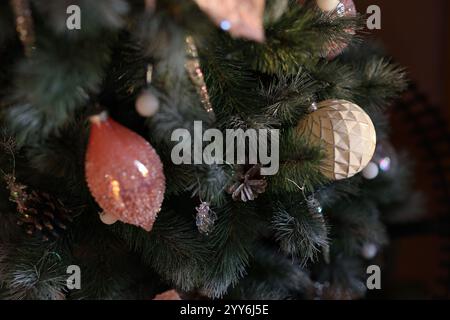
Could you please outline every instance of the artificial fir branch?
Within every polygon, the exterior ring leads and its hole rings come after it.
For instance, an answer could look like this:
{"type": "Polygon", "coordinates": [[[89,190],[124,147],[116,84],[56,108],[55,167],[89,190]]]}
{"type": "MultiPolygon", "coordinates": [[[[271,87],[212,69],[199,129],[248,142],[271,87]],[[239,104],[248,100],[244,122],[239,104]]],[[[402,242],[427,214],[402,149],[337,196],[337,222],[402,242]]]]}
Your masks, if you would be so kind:
{"type": "Polygon", "coordinates": [[[352,101],[355,94],[357,92],[355,87],[359,84],[356,70],[345,64],[339,63],[336,60],[331,62],[322,62],[317,64],[314,69],[310,71],[312,74],[313,79],[319,83],[319,89],[316,93],[318,101],[321,101],[329,99],[344,99],[352,101]]]}
{"type": "MultiPolygon", "coordinates": [[[[359,104],[376,120],[378,135],[385,136],[382,110],[405,86],[403,70],[375,52],[360,50],[369,46],[365,43],[351,48],[332,63],[320,57],[325,45],[331,41],[346,42],[352,37],[345,29],[362,27],[360,17],[334,19],[291,1],[288,7],[276,13],[270,5],[266,16],[267,43],[259,44],[233,39],[225,33],[215,29],[209,20],[191,1],[159,0],[155,11],[142,13],[142,1],[106,0],[76,0],[84,13],[84,29],[72,36],[64,26],[66,1],[32,0],[36,18],[37,50],[32,60],[24,60],[14,34],[10,10],[0,3],[0,61],[0,90],[1,122],[18,140],[23,156],[16,174],[27,177],[37,185],[52,186],[56,195],[63,195],[82,208],[82,214],[70,229],[68,237],[49,248],[29,241],[17,242],[18,232],[10,218],[14,213],[5,190],[0,191],[0,292],[8,298],[20,297],[44,299],[61,297],[62,285],[59,276],[67,265],[77,263],[87,270],[83,289],[78,292],[65,293],[67,298],[147,298],[171,286],[184,291],[197,290],[210,297],[261,298],[344,298],[361,296],[361,244],[368,241],[381,245],[386,244],[385,231],[380,221],[380,209],[387,210],[404,202],[407,191],[400,182],[407,178],[401,171],[382,177],[379,183],[369,183],[357,177],[341,182],[327,182],[318,170],[324,154],[320,147],[311,145],[296,133],[295,126],[306,114],[310,103],[329,98],[344,98],[359,104]],[[141,134],[152,143],[163,161],[168,186],[164,205],[150,234],[124,224],[107,227],[98,222],[98,208],[89,196],[82,171],[87,131],[86,115],[92,101],[100,101],[118,121],[141,134]],[[174,143],[169,139],[174,129],[185,128],[191,132],[194,120],[203,120],[204,127],[235,128],[281,128],[280,172],[267,180],[268,190],[252,203],[234,203],[225,191],[232,178],[233,166],[174,166],[169,155],[174,143]],[[204,111],[199,97],[185,71],[185,37],[192,35],[198,44],[202,67],[218,122],[213,124],[204,111]],[[148,63],[154,64],[155,74],[152,84],[160,100],[160,110],[150,119],[139,118],[134,109],[134,98],[145,85],[145,73],[148,63]],[[195,209],[200,200],[210,202],[218,216],[217,226],[208,236],[200,235],[195,225],[195,209]],[[331,234],[322,220],[308,215],[306,203],[296,187],[289,180],[295,181],[309,191],[315,190],[327,214],[331,234]],[[331,245],[331,264],[311,263],[312,259],[329,240],[331,245]],[[316,293],[315,280],[330,285],[316,293]],[[303,257],[309,261],[305,268],[298,266],[303,257]],[[42,271],[38,280],[33,268],[42,271]]],[[[2,154],[0,160],[3,166],[8,162],[2,154]]]]}
{"type": "Polygon", "coordinates": [[[309,299],[314,298],[314,283],[307,271],[301,268],[296,264],[292,263],[292,259],[282,254],[276,250],[271,245],[264,243],[254,249],[253,255],[254,259],[248,269],[248,273],[230,293],[226,297],[231,299],[266,300],[275,300],[296,299],[300,298],[309,299]]]}
{"type": "Polygon", "coordinates": [[[283,131],[280,140],[280,168],[278,174],[270,178],[269,191],[274,193],[295,192],[299,189],[289,181],[292,180],[300,184],[305,186],[306,190],[311,191],[323,184],[328,180],[319,172],[320,163],[324,156],[323,151],[320,146],[312,146],[302,137],[298,134],[295,128],[283,131]]]}
{"type": "Polygon", "coordinates": [[[337,239],[331,249],[333,251],[345,254],[349,256],[358,255],[361,251],[361,247],[366,243],[373,243],[380,247],[387,244],[386,232],[385,228],[380,220],[380,214],[376,206],[370,200],[358,201],[355,197],[347,202],[343,201],[333,207],[329,212],[330,220],[333,225],[332,234],[333,238],[337,239]],[[352,206],[345,205],[352,202],[352,206]]]}
{"type": "Polygon", "coordinates": [[[353,37],[344,30],[349,29],[360,30],[363,24],[360,17],[346,17],[335,19],[328,15],[324,14],[318,10],[311,10],[304,7],[300,7],[296,4],[291,4],[290,10],[273,25],[269,26],[267,32],[267,39],[266,43],[259,45],[243,46],[244,55],[248,57],[257,57],[252,61],[252,66],[257,70],[267,73],[277,74],[282,73],[296,73],[299,67],[304,65],[311,66],[318,62],[321,53],[329,42],[340,43],[348,43],[353,37]]]}
{"type": "Polygon", "coordinates": [[[89,99],[89,93],[96,92],[101,84],[103,69],[109,58],[109,52],[108,41],[103,37],[102,44],[93,44],[92,40],[72,43],[68,43],[62,48],[54,45],[60,41],[55,37],[52,42],[41,44],[33,55],[33,59],[22,61],[17,72],[15,81],[17,89],[12,99],[11,107],[7,110],[5,116],[11,131],[15,133],[18,144],[35,143],[41,141],[64,125],[68,118],[73,116],[75,111],[86,104],[89,99]],[[76,56],[70,54],[77,51],[76,56]]]}
{"type": "Polygon", "coordinates": [[[272,223],[276,239],[280,244],[281,250],[299,260],[300,265],[304,265],[310,261],[315,262],[323,248],[328,247],[328,228],[321,213],[317,213],[313,214],[309,212],[304,203],[297,197],[291,196],[285,201],[275,204],[274,215],[272,223]]]}
{"type": "Polygon", "coordinates": [[[192,290],[199,286],[204,275],[205,262],[208,255],[208,249],[206,244],[202,241],[198,232],[194,227],[194,221],[185,216],[180,216],[175,212],[162,210],[151,234],[146,233],[133,227],[119,225],[114,230],[127,244],[132,251],[138,253],[144,263],[150,266],[165,278],[182,290],[192,290]]]}
{"type": "Polygon", "coordinates": [[[230,56],[230,49],[232,53],[233,48],[231,45],[232,40],[227,35],[217,35],[216,39],[207,45],[206,50],[200,49],[200,55],[205,74],[205,79],[210,92],[211,100],[219,121],[226,122],[226,117],[231,114],[244,115],[248,115],[258,107],[258,93],[257,80],[253,74],[248,68],[240,57],[230,56]]]}
{"type": "Polygon", "coordinates": [[[277,76],[277,78],[266,87],[262,88],[262,95],[265,97],[267,106],[265,108],[266,117],[271,117],[278,120],[282,125],[296,125],[298,120],[307,113],[308,108],[315,100],[315,95],[317,88],[317,84],[306,70],[300,69],[296,75],[289,75],[281,74],[277,76]]]}
{"type": "Polygon", "coordinates": [[[6,289],[3,298],[12,299],[22,299],[59,300],[64,299],[64,295],[65,281],[67,277],[61,261],[61,257],[56,253],[46,249],[39,243],[33,243],[27,241],[22,243],[15,243],[9,246],[2,244],[0,247],[1,260],[0,258],[0,282],[6,289]]]}
{"type": "Polygon", "coordinates": [[[209,296],[217,298],[223,296],[231,287],[235,286],[238,282],[246,273],[246,269],[250,262],[251,257],[251,253],[258,235],[258,226],[261,222],[251,205],[243,205],[239,203],[229,203],[218,210],[217,212],[219,219],[213,232],[210,239],[211,243],[212,257],[208,262],[207,275],[207,279],[206,283],[203,287],[203,292],[209,296]]]}
{"type": "Polygon", "coordinates": [[[364,63],[359,65],[361,78],[361,84],[357,91],[358,95],[355,96],[355,101],[363,105],[365,105],[368,110],[373,109],[379,109],[384,110],[387,106],[398,94],[406,89],[407,82],[404,69],[396,64],[391,62],[385,58],[373,58],[364,63]]]}

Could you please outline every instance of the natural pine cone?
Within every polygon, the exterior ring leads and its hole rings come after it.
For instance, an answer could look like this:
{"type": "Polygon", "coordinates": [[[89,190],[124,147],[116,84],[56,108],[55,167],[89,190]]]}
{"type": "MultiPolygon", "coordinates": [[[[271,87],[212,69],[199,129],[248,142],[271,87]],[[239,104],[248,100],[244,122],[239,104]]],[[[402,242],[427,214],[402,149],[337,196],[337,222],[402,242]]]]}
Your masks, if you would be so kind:
{"type": "Polygon", "coordinates": [[[241,201],[245,202],[254,200],[261,194],[265,192],[267,186],[267,182],[264,176],[261,176],[260,171],[260,165],[255,165],[248,170],[244,172],[245,168],[243,166],[237,173],[235,177],[236,182],[227,190],[231,194],[234,201],[241,201]]]}
{"type": "Polygon", "coordinates": [[[54,240],[60,237],[67,227],[73,220],[71,210],[67,209],[60,200],[46,193],[33,191],[29,193],[26,186],[16,182],[15,176],[11,175],[5,175],[5,180],[10,193],[10,200],[16,204],[17,208],[18,219],[17,224],[23,227],[26,233],[30,235],[34,235],[39,237],[45,241],[54,240]]]}
{"type": "Polygon", "coordinates": [[[23,213],[19,213],[18,224],[23,227],[27,234],[31,235],[35,235],[43,239],[44,241],[55,240],[60,237],[67,228],[67,227],[73,220],[71,214],[73,213],[64,206],[60,200],[53,197],[46,193],[40,193],[33,191],[30,195],[25,205],[26,207],[23,213]]]}

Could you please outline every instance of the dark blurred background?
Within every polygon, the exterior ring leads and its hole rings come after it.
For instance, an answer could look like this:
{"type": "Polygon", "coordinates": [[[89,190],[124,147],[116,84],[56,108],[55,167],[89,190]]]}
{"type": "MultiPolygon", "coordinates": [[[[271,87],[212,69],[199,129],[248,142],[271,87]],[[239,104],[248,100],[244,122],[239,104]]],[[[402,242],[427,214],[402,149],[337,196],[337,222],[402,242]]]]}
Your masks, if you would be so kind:
{"type": "Polygon", "coordinates": [[[449,79],[450,66],[449,61],[449,39],[450,24],[449,20],[450,10],[450,1],[446,0],[354,0],[359,12],[364,13],[369,5],[379,5],[382,11],[382,30],[373,32],[373,36],[381,40],[391,55],[403,65],[407,67],[411,78],[417,81],[420,87],[430,98],[432,103],[442,106],[447,115],[450,115],[448,111],[450,86],[449,79]]]}
{"type": "Polygon", "coordinates": [[[448,124],[450,120],[450,54],[449,50],[450,22],[450,1],[446,0],[354,0],[359,12],[364,14],[368,6],[375,4],[380,6],[382,13],[382,30],[371,32],[371,37],[380,41],[397,62],[406,67],[409,77],[414,85],[393,108],[391,119],[393,127],[392,138],[397,148],[407,150],[415,164],[414,175],[417,189],[424,191],[425,201],[423,216],[408,223],[390,229],[392,242],[384,257],[387,270],[386,276],[383,280],[384,295],[393,298],[450,298],[450,137],[448,124]]]}

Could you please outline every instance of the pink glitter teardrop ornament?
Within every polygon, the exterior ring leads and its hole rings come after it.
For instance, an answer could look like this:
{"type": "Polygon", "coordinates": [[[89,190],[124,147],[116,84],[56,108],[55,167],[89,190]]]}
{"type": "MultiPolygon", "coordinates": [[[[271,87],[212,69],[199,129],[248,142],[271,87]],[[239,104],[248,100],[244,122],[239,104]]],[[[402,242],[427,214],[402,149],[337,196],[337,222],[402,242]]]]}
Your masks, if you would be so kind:
{"type": "MultiPolygon", "coordinates": [[[[356,17],[357,13],[356,7],[353,0],[341,0],[337,6],[335,10],[335,17],[356,17]]],[[[338,56],[348,47],[349,43],[347,42],[331,42],[328,47],[326,51],[326,58],[329,60],[333,60],[338,56]]],[[[345,29],[346,32],[351,35],[355,35],[355,30],[351,29],[345,29]]]]}
{"type": "MultiPolygon", "coordinates": [[[[326,14],[330,14],[332,18],[353,17],[357,16],[357,10],[353,0],[316,0],[314,4],[326,14]]],[[[332,60],[339,56],[348,46],[350,42],[344,41],[331,41],[326,47],[322,53],[323,57],[329,59],[327,60],[332,60]]],[[[355,35],[356,31],[350,28],[345,30],[349,35],[355,35]]],[[[298,4],[305,5],[307,0],[298,0],[298,4]]]]}
{"type": "Polygon", "coordinates": [[[164,292],[155,296],[156,297],[152,300],[182,300],[179,294],[176,290],[171,290],[164,292]]]}
{"type": "Polygon", "coordinates": [[[90,118],[92,123],[85,163],[86,178],[90,191],[102,209],[122,222],[135,225],[141,227],[147,231],[150,231],[159,212],[164,198],[165,186],[165,179],[162,162],[153,147],[142,137],[108,117],[107,113],[103,112],[90,118]]]}

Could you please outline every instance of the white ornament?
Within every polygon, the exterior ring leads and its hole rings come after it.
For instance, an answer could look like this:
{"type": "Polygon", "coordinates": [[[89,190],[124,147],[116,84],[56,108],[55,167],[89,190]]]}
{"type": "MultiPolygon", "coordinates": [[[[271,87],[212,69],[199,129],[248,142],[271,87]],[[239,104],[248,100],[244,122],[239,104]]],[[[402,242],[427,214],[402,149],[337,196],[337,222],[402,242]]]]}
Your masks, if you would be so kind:
{"type": "Polygon", "coordinates": [[[136,101],[136,110],[141,116],[146,117],[150,117],[157,113],[159,109],[159,101],[157,97],[151,92],[149,90],[145,90],[138,98],[136,101]]]}
{"type": "Polygon", "coordinates": [[[367,166],[367,167],[363,169],[362,174],[364,178],[368,180],[372,180],[376,178],[378,175],[380,170],[377,164],[373,162],[370,162],[367,166]]]}
{"type": "Polygon", "coordinates": [[[364,245],[362,249],[362,255],[365,259],[370,260],[374,259],[377,256],[378,252],[378,248],[375,244],[371,243],[368,243],[364,245]]]}
{"type": "Polygon", "coordinates": [[[336,9],[340,2],[339,0],[316,0],[317,5],[321,10],[326,11],[332,11],[336,9]]]}
{"type": "Polygon", "coordinates": [[[100,219],[103,223],[107,225],[111,225],[118,221],[118,219],[113,215],[105,212],[101,212],[100,214],[99,212],[100,219]]]}

